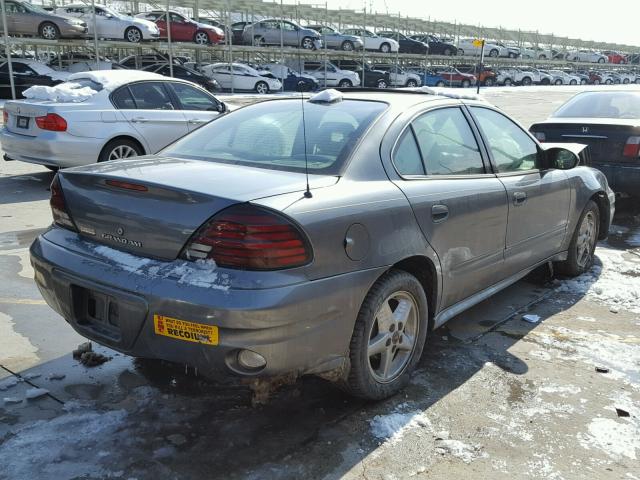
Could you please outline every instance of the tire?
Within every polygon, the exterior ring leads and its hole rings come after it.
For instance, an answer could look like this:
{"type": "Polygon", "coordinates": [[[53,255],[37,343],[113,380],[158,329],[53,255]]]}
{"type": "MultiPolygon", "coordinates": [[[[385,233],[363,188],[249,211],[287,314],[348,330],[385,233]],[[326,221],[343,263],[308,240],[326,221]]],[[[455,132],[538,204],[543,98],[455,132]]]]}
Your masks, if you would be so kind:
{"type": "Polygon", "coordinates": [[[499,55],[499,51],[495,49],[491,49],[489,53],[489,57],[497,58],[499,55]]]}
{"type": "Polygon", "coordinates": [[[516,56],[514,53],[510,52],[509,51],[508,58],[512,59],[517,57],[516,56]]]}
{"type": "Polygon", "coordinates": [[[585,85],[589,82],[585,79],[581,79],[580,82],[581,85],[585,85]]]}
{"type": "Polygon", "coordinates": [[[525,86],[530,86],[532,83],[532,79],[529,77],[523,77],[522,81],[522,85],[525,86]]]}
{"type": "Polygon", "coordinates": [[[445,87],[446,85],[444,81],[441,80],[437,82],[435,86],[438,87],[445,87]]]}
{"type": "Polygon", "coordinates": [[[557,85],[562,85],[563,83],[563,81],[559,79],[555,80],[554,84],[557,85]]]}
{"type": "Polygon", "coordinates": [[[466,79],[462,81],[461,86],[462,88],[466,88],[470,87],[471,83],[469,80],[466,79]]]}
{"type": "Polygon", "coordinates": [[[458,55],[460,56],[464,56],[465,54],[464,50],[459,48],[458,51],[458,55]]]}
{"type": "Polygon", "coordinates": [[[546,60],[547,56],[546,58],[546,55],[542,54],[544,55],[541,55],[537,58],[540,60],[546,60]]]}
{"type": "Polygon", "coordinates": [[[342,381],[342,387],[351,395],[369,400],[380,400],[392,396],[408,384],[411,373],[420,359],[427,334],[428,322],[428,307],[425,293],[419,281],[409,273],[399,270],[390,270],[375,283],[367,294],[358,314],[350,343],[349,352],[350,365],[348,373],[342,381]]]}
{"type": "Polygon", "coordinates": [[[58,26],[51,22],[43,22],[40,26],[38,30],[39,36],[44,39],[49,40],[56,40],[60,38],[60,32],[58,26]]]}
{"type": "Polygon", "coordinates": [[[314,42],[312,38],[310,37],[304,37],[301,42],[301,48],[302,48],[306,50],[314,50],[315,48],[314,42]]]}
{"type": "Polygon", "coordinates": [[[267,83],[263,81],[260,81],[255,84],[254,90],[259,94],[268,94],[269,92],[269,88],[267,83]]]}
{"type": "Polygon", "coordinates": [[[267,45],[266,44],[264,38],[261,36],[258,35],[254,37],[253,44],[255,46],[263,47],[267,45]]]}
{"type": "Polygon", "coordinates": [[[605,63],[605,59],[601,58],[599,58],[597,62],[597,63],[602,64],[600,63],[605,63]]]}
{"type": "Polygon", "coordinates": [[[124,138],[116,138],[107,143],[103,148],[98,158],[98,162],[103,162],[127,158],[130,158],[144,154],[144,152],[138,143],[130,139],[124,138]]]}
{"type": "Polygon", "coordinates": [[[417,82],[415,80],[411,79],[409,79],[406,83],[406,87],[417,87],[417,82]]]}
{"type": "Polygon", "coordinates": [[[596,78],[593,82],[594,85],[598,85],[600,84],[600,80],[597,79],[596,78]]]}
{"type": "Polygon", "coordinates": [[[512,86],[513,84],[512,80],[509,78],[508,78],[504,80],[504,86],[512,86]]]}
{"type": "Polygon", "coordinates": [[[338,87],[343,88],[351,88],[353,85],[351,81],[347,79],[344,79],[339,82],[338,87]]]}
{"type": "Polygon", "coordinates": [[[446,48],[445,48],[443,52],[443,55],[446,56],[452,56],[453,54],[451,50],[452,49],[446,48]]]}
{"type": "Polygon", "coordinates": [[[201,31],[197,31],[194,35],[194,43],[198,44],[199,45],[206,45],[210,43],[209,37],[205,31],[199,30],[201,31]]]}
{"type": "Polygon", "coordinates": [[[386,80],[382,79],[379,79],[377,82],[376,87],[379,89],[384,89],[388,88],[388,84],[386,80]]]}
{"type": "Polygon", "coordinates": [[[355,48],[353,42],[347,40],[343,42],[341,46],[341,50],[346,51],[353,51],[355,48]]]}
{"type": "Polygon", "coordinates": [[[129,42],[132,43],[139,43],[142,41],[143,37],[142,33],[139,28],[135,27],[128,27],[125,31],[124,35],[124,39],[129,42]]]}
{"type": "Polygon", "coordinates": [[[490,87],[494,85],[495,83],[493,77],[489,77],[485,79],[484,84],[485,86],[490,87]]]}
{"type": "Polygon", "coordinates": [[[626,77],[623,81],[623,84],[629,84],[630,82],[631,81],[627,78],[626,77]]]}
{"type": "Polygon", "coordinates": [[[579,276],[592,268],[594,261],[594,253],[599,233],[599,227],[600,213],[597,204],[590,199],[580,217],[570,243],[567,260],[557,263],[556,270],[560,273],[572,277],[579,276]]]}
{"type": "Polygon", "coordinates": [[[570,85],[577,85],[577,81],[575,80],[571,80],[570,83],[570,85]]]}
{"type": "Polygon", "coordinates": [[[541,80],[541,84],[544,85],[550,85],[551,83],[551,81],[547,78],[545,78],[541,80]]]}
{"type": "Polygon", "coordinates": [[[386,43],[382,43],[379,48],[379,51],[383,53],[390,53],[391,49],[391,48],[390,44],[385,42],[386,43]]]}
{"type": "Polygon", "coordinates": [[[605,82],[606,85],[610,85],[614,82],[610,79],[607,79],[605,82]]]}

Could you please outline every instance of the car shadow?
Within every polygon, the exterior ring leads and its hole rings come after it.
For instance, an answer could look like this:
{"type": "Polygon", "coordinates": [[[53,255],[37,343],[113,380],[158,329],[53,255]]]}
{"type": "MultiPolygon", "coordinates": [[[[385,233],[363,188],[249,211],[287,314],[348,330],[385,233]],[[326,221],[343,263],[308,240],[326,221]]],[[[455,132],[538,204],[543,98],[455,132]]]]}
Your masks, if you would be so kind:
{"type": "Polygon", "coordinates": [[[0,175],[0,190],[3,194],[0,198],[0,205],[16,204],[48,199],[50,195],[49,188],[55,174],[50,171],[42,171],[33,173],[14,175],[0,175]]]}

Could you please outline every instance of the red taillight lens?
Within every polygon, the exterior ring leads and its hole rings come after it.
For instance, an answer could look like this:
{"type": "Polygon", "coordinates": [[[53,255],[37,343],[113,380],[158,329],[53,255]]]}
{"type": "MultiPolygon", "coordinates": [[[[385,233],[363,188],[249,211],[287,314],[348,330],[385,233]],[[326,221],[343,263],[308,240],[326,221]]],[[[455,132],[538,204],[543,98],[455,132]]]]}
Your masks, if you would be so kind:
{"type": "Polygon", "coordinates": [[[633,136],[628,138],[623,151],[623,155],[626,157],[640,157],[640,136],[633,136]]]}
{"type": "Polygon", "coordinates": [[[218,266],[250,270],[273,270],[297,267],[308,263],[312,260],[311,250],[305,236],[297,226],[281,215],[266,209],[246,204],[227,208],[214,217],[196,232],[184,250],[183,257],[189,260],[213,259],[218,266]]]}
{"type": "Polygon", "coordinates": [[[3,110],[3,123],[6,125],[8,122],[8,112],[5,110],[3,110]]]}
{"type": "Polygon", "coordinates": [[[45,116],[37,117],[36,116],[35,120],[38,127],[43,130],[56,131],[67,131],[67,123],[65,119],[58,115],[54,113],[50,113],[45,116]]]}
{"type": "Polygon", "coordinates": [[[65,228],[76,231],[76,227],[67,210],[63,193],[58,176],[57,174],[51,183],[50,190],[51,194],[50,201],[54,223],[65,228]]]}

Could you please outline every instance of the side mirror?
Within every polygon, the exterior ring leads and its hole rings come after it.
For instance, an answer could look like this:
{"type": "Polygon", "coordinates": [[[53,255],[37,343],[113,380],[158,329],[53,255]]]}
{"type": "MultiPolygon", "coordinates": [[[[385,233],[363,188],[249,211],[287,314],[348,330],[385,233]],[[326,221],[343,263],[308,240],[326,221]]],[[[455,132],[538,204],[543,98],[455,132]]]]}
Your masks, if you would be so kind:
{"type": "Polygon", "coordinates": [[[572,151],[561,147],[554,147],[544,151],[545,163],[546,168],[550,168],[562,170],[568,170],[574,168],[580,163],[580,159],[578,155],[572,151]]]}
{"type": "Polygon", "coordinates": [[[220,113],[224,113],[228,110],[226,105],[224,102],[220,102],[217,108],[217,111],[220,113]]]}

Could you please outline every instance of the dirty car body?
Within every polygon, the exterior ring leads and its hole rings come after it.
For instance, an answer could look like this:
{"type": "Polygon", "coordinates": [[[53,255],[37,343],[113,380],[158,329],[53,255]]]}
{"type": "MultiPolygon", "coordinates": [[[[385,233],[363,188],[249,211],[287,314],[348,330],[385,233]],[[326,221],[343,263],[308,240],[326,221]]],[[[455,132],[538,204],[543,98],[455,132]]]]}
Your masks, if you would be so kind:
{"type": "Polygon", "coordinates": [[[82,335],[130,355],[181,362],[213,377],[332,373],[354,394],[368,398],[384,398],[404,385],[421,352],[426,332],[519,279],[544,262],[566,260],[573,236],[585,207],[595,200],[599,208],[600,238],[607,232],[615,201],[602,173],[582,165],[565,171],[548,162],[552,146],[542,147],[526,130],[483,101],[459,99],[423,93],[358,91],[304,101],[305,130],[300,99],[274,100],[248,106],[222,116],[154,156],[61,171],[51,187],[55,224],[30,247],[36,282],[48,304],[82,335]],[[367,378],[355,387],[352,382],[361,360],[367,378]],[[493,138],[509,128],[516,140],[493,138]],[[357,357],[363,331],[365,351],[357,357]],[[522,159],[503,153],[509,151],[523,153],[522,159]],[[503,141],[503,146],[490,148],[488,142],[503,141]],[[305,154],[310,176],[306,189],[305,154]]]}

